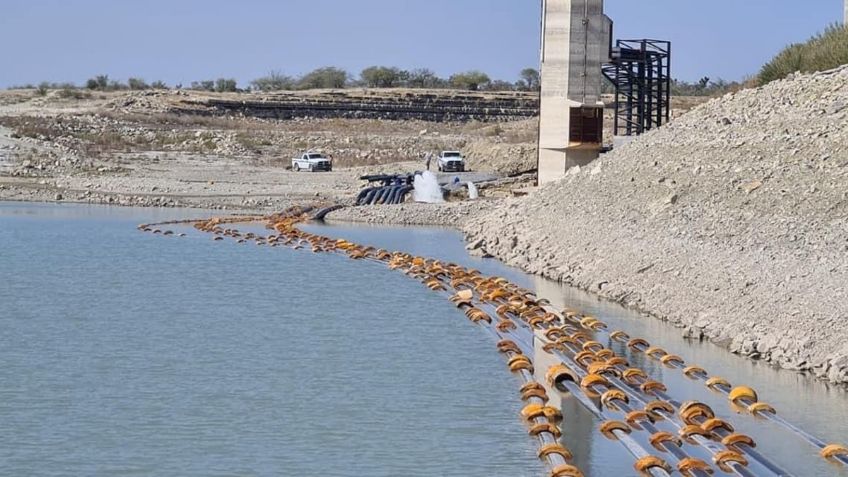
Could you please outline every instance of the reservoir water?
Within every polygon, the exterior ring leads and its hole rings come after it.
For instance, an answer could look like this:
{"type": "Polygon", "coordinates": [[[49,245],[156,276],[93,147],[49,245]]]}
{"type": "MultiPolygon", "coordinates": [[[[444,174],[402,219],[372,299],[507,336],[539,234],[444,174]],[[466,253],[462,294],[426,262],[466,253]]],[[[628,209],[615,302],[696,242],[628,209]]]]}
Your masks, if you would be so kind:
{"type": "MultiPolygon", "coordinates": [[[[519,414],[518,382],[506,370],[490,336],[476,328],[443,297],[378,263],[354,262],[342,256],[220,242],[186,228],[183,238],[138,233],[137,223],[211,215],[198,211],[0,203],[0,475],[101,475],[482,476],[539,476],[545,473],[519,414]]],[[[380,247],[460,262],[533,288],[556,304],[582,308],[635,336],[641,336],[734,382],[749,384],[792,421],[832,442],[848,438],[848,394],[842,389],[738,358],[709,344],[684,342],[676,329],[561,286],[533,278],[492,261],[467,257],[459,233],[441,229],[370,228],[346,226],[307,226],[310,230],[380,247]]],[[[844,469],[826,464],[791,434],[747,416],[733,416],[724,397],[709,394],[677,373],[639,362],[667,384],[672,392],[704,400],[738,424],[737,430],[755,435],[761,450],[796,475],[848,475],[844,469]]],[[[600,436],[596,422],[565,396],[564,443],[577,453],[577,464],[590,476],[633,475],[632,460],[619,445],[600,436]]]]}

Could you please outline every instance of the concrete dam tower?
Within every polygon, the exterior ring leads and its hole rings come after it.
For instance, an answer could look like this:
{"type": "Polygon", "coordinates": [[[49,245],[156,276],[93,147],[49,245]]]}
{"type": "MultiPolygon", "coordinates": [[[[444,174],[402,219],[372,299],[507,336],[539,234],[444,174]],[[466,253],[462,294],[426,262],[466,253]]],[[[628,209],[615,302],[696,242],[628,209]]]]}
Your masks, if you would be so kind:
{"type": "Polygon", "coordinates": [[[604,13],[604,0],[542,0],[541,80],[540,125],[538,159],[539,185],[560,179],[571,167],[585,165],[598,158],[602,146],[604,105],[601,101],[602,65],[610,61],[612,22],[604,13]]]}

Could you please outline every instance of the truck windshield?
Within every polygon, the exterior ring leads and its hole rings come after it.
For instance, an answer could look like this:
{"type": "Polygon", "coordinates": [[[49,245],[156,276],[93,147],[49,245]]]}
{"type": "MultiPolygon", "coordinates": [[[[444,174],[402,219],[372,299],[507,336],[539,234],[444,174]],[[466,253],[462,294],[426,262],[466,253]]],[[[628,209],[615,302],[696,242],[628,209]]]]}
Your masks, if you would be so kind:
{"type": "Polygon", "coordinates": [[[321,154],[308,154],[307,157],[307,159],[322,159],[325,157],[321,154]]]}
{"type": "Polygon", "coordinates": [[[457,152],[446,152],[445,154],[444,152],[444,157],[461,157],[461,153],[457,152]]]}

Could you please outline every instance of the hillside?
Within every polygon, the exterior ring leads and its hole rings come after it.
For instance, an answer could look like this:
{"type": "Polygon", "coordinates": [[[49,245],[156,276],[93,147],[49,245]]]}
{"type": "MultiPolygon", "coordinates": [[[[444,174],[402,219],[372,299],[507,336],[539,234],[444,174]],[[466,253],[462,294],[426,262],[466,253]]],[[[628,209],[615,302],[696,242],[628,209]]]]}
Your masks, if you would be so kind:
{"type": "Polygon", "coordinates": [[[525,198],[513,199],[466,228],[469,241],[480,250],[526,270],[584,288],[684,327],[688,337],[706,337],[741,354],[766,360],[785,368],[811,371],[834,382],[848,382],[848,143],[848,66],[834,71],[790,78],[720,98],[698,107],[667,126],[647,134],[584,169],[573,169],[564,180],[543,188],[525,198]]]}

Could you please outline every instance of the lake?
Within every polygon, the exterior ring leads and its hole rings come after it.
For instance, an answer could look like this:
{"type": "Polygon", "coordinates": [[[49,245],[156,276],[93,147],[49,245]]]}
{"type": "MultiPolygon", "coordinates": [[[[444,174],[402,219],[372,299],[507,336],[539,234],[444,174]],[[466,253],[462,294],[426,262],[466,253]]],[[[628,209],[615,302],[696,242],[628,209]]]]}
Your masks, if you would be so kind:
{"type": "MultiPolygon", "coordinates": [[[[134,228],[140,223],[213,215],[204,211],[115,208],[94,206],[0,203],[0,464],[0,475],[407,476],[537,476],[546,474],[519,415],[518,380],[508,373],[490,335],[476,328],[443,297],[379,263],[351,261],[344,256],[212,241],[210,236],[184,227],[185,237],[144,234],[134,228]]],[[[636,336],[641,336],[735,382],[752,385],[787,418],[829,440],[843,440],[848,432],[848,401],[844,390],[730,355],[714,345],[682,341],[678,330],[574,290],[523,274],[493,261],[468,257],[458,232],[444,229],[306,226],[311,231],[367,244],[465,264],[536,289],[559,306],[579,307],[636,336]]],[[[564,443],[577,453],[577,464],[589,475],[633,475],[632,460],[619,445],[600,436],[595,420],[564,396],[564,443]]],[[[770,424],[741,416],[732,418],[739,431],[755,435],[762,451],[798,475],[848,475],[820,460],[795,437],[770,424]]],[[[659,366],[652,370],[677,395],[696,397],[725,412],[727,400],[659,366]]]]}

